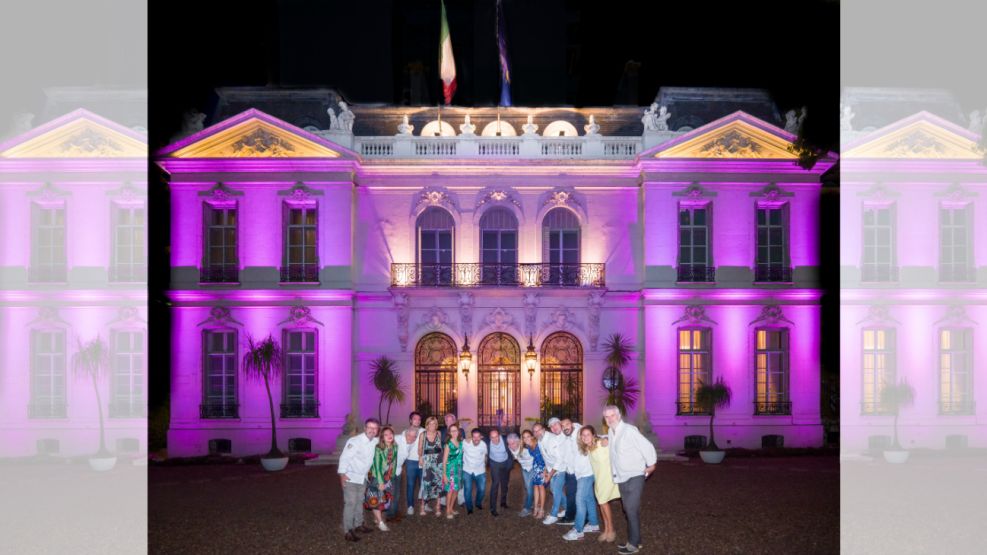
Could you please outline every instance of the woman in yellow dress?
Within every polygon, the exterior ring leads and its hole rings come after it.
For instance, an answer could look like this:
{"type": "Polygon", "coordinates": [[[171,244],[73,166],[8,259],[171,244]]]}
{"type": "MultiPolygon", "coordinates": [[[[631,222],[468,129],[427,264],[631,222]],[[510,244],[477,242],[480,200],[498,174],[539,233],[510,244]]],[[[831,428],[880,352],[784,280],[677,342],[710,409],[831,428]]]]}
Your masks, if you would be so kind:
{"type": "Polygon", "coordinates": [[[603,531],[597,541],[613,542],[616,538],[612,515],[609,502],[620,497],[618,486],[613,482],[607,438],[598,439],[592,426],[583,426],[580,431],[580,450],[588,454],[594,474],[594,491],[603,521],[603,531]]]}

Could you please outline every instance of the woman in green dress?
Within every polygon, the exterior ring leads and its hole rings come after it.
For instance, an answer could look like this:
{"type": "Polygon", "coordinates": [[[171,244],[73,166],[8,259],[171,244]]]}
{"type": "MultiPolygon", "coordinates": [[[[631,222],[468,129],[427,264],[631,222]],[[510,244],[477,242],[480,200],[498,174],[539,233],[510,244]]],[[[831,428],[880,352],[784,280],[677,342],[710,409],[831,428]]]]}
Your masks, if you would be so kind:
{"type": "Polygon", "coordinates": [[[373,463],[368,473],[366,486],[364,507],[372,511],[378,528],[383,531],[389,530],[385,522],[383,513],[389,509],[393,499],[394,479],[396,475],[398,453],[392,427],[386,426],[381,430],[381,437],[374,451],[373,463]]]}
{"type": "Polygon", "coordinates": [[[461,488],[462,460],[462,449],[459,425],[453,424],[448,427],[449,439],[444,449],[443,460],[443,481],[447,493],[446,506],[447,519],[452,519],[458,512],[454,510],[459,489],[461,488]]]}

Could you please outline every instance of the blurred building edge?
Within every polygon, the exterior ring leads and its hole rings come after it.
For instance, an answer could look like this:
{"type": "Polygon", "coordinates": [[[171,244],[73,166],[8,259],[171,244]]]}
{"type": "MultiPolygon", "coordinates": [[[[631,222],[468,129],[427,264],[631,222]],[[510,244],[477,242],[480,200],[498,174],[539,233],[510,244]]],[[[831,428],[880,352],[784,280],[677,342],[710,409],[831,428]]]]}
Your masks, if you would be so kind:
{"type": "Polygon", "coordinates": [[[147,330],[146,190],[147,184],[146,91],[81,87],[46,88],[47,102],[36,126],[0,143],[0,228],[5,246],[0,253],[0,339],[3,343],[0,371],[0,457],[69,457],[94,455],[100,447],[101,413],[107,450],[119,457],[141,459],[146,452],[147,330]],[[98,339],[104,344],[108,360],[98,381],[99,403],[90,376],[73,371],[73,359],[82,345],[98,339]]]}
{"type": "Polygon", "coordinates": [[[987,170],[984,163],[983,116],[987,104],[968,107],[968,116],[950,92],[937,89],[848,88],[843,92],[841,114],[841,311],[841,442],[844,453],[886,449],[895,442],[895,412],[898,416],[897,437],[903,448],[952,449],[987,447],[987,429],[982,425],[987,411],[987,270],[987,170]],[[892,402],[889,387],[904,383],[913,391],[912,400],[897,405],[892,402]]]}

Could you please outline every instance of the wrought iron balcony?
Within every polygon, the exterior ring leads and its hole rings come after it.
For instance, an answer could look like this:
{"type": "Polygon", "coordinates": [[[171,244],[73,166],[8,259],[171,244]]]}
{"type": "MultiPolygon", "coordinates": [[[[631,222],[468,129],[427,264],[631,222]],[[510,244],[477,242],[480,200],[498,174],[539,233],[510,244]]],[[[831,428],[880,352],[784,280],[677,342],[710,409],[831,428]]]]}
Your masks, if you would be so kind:
{"type": "Polygon", "coordinates": [[[234,283],[239,281],[239,269],[237,264],[211,264],[200,268],[200,283],[234,283]]]}
{"type": "Polygon", "coordinates": [[[945,283],[956,283],[975,282],[977,278],[976,275],[976,269],[972,266],[944,265],[939,268],[939,281],[945,283]]]}
{"type": "Polygon", "coordinates": [[[973,415],[976,411],[976,403],[971,399],[962,399],[960,400],[940,400],[939,405],[939,415],[973,415]]]}
{"type": "Polygon", "coordinates": [[[680,401],[676,403],[677,407],[677,415],[682,416],[709,416],[710,414],[708,408],[695,402],[687,401],[680,401]]]}
{"type": "Polygon", "coordinates": [[[144,264],[117,264],[111,271],[111,281],[125,283],[145,283],[147,280],[147,266],[144,264]]]}
{"type": "Polygon", "coordinates": [[[319,267],[317,263],[309,264],[291,264],[280,268],[280,281],[283,283],[317,283],[319,280],[319,267]]]}
{"type": "Polygon", "coordinates": [[[200,405],[200,418],[205,419],[213,419],[238,418],[238,409],[239,405],[236,403],[208,403],[200,405]]]}
{"type": "Polygon", "coordinates": [[[677,269],[677,281],[685,283],[702,283],[706,282],[710,283],[715,281],[715,267],[711,267],[706,265],[680,265],[677,269]]]}
{"type": "Polygon", "coordinates": [[[131,401],[124,400],[114,401],[109,404],[109,418],[142,418],[147,416],[146,403],[141,399],[129,400],[131,401]]]}
{"type": "Polygon", "coordinates": [[[886,407],[885,404],[879,401],[861,401],[861,415],[868,415],[877,416],[884,415],[891,415],[894,413],[886,407]]]}
{"type": "Polygon", "coordinates": [[[789,283],[793,281],[793,272],[792,268],[783,266],[758,264],[755,268],[755,282],[769,283],[772,282],[789,283]]]}
{"type": "Polygon", "coordinates": [[[28,405],[29,418],[65,418],[67,414],[66,405],[64,401],[59,402],[55,401],[49,402],[32,403],[28,405]]]}
{"type": "Polygon", "coordinates": [[[63,264],[56,264],[54,265],[46,265],[30,266],[28,273],[28,278],[30,282],[47,283],[62,283],[67,282],[67,267],[63,264]]]}
{"type": "Polygon", "coordinates": [[[866,282],[882,283],[891,282],[899,282],[899,267],[885,264],[865,264],[862,268],[861,281],[866,282]]]}
{"type": "Polygon", "coordinates": [[[319,403],[314,401],[308,402],[293,401],[281,404],[281,418],[316,418],[319,416],[318,409],[319,403]]]}
{"type": "Polygon", "coordinates": [[[395,287],[467,287],[490,286],[513,287],[586,287],[590,288],[603,287],[605,283],[605,265],[601,263],[571,264],[530,263],[524,264],[494,264],[472,263],[438,264],[394,263],[391,267],[391,285],[395,287]]]}
{"type": "Polygon", "coordinates": [[[755,415],[790,415],[792,402],[788,401],[755,401],[755,415]]]}

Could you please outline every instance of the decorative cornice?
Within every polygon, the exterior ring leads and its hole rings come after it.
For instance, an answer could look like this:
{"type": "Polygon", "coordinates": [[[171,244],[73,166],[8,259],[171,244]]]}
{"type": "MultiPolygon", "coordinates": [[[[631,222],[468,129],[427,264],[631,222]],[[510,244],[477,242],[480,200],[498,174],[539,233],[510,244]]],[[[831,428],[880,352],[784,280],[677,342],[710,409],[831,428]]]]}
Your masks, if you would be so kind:
{"type": "Polygon", "coordinates": [[[324,326],[324,324],[312,316],[310,307],[297,305],[289,308],[289,314],[288,318],[278,323],[278,325],[282,325],[289,323],[295,326],[306,326],[314,323],[320,326],[324,326]]]}
{"type": "Polygon", "coordinates": [[[954,304],[947,307],[945,315],[934,323],[934,325],[949,324],[962,325],[969,324],[978,325],[978,323],[967,315],[964,305],[960,304],[954,304]]]}
{"type": "Polygon", "coordinates": [[[717,193],[708,189],[697,183],[693,183],[684,189],[672,192],[672,196],[677,197],[682,197],[696,200],[709,199],[717,196],[717,193]]]}
{"type": "Polygon", "coordinates": [[[749,193],[749,197],[755,197],[764,199],[770,201],[774,201],[784,197],[793,197],[795,196],[793,192],[783,190],[775,183],[771,183],[760,189],[749,193]]]}
{"type": "Polygon", "coordinates": [[[44,185],[37,189],[26,192],[27,196],[42,204],[50,204],[63,203],[66,197],[70,196],[71,193],[57,188],[47,181],[44,185]]]}
{"type": "Polygon", "coordinates": [[[713,325],[717,325],[717,322],[708,317],[705,312],[705,307],[701,305],[688,305],[684,307],[684,312],[682,316],[670,324],[675,325],[683,322],[687,322],[690,324],[697,324],[708,323],[713,325]]]}
{"type": "Polygon", "coordinates": [[[28,326],[38,326],[38,325],[54,327],[67,327],[70,325],[61,318],[56,307],[48,306],[42,306],[38,308],[38,316],[33,320],[28,323],[28,326]]]}
{"type": "Polygon", "coordinates": [[[197,193],[199,197],[209,197],[207,201],[220,203],[233,202],[235,197],[243,196],[244,192],[229,188],[228,186],[221,182],[217,182],[215,185],[208,189],[197,193]]]}
{"type": "Polygon", "coordinates": [[[522,206],[514,190],[509,187],[487,187],[480,192],[476,206],[477,209],[489,203],[502,204],[512,204],[521,210],[522,206]]]}
{"type": "Polygon", "coordinates": [[[319,196],[323,196],[323,191],[311,188],[302,182],[298,182],[289,189],[278,191],[278,195],[286,197],[286,201],[290,203],[314,203],[316,199],[314,197],[319,196]]]}
{"type": "Polygon", "coordinates": [[[765,305],[757,318],[748,324],[752,325],[760,323],[765,324],[776,324],[783,322],[793,325],[795,323],[786,318],[780,305],[765,305]]]}
{"type": "Polygon", "coordinates": [[[882,325],[900,325],[900,322],[892,317],[887,306],[881,305],[871,305],[868,310],[868,313],[866,317],[857,322],[857,325],[865,324],[882,325]]]}
{"type": "Polygon", "coordinates": [[[418,196],[412,211],[413,215],[419,214],[427,208],[431,206],[439,206],[445,208],[454,214],[458,214],[459,210],[455,197],[444,187],[434,186],[429,186],[422,189],[418,196]]]}
{"type": "Polygon", "coordinates": [[[139,311],[136,306],[123,306],[120,307],[116,318],[107,323],[107,326],[119,326],[142,327],[146,327],[146,321],[140,318],[139,311]]]}
{"type": "Polygon", "coordinates": [[[199,323],[198,326],[210,325],[215,326],[227,326],[234,325],[243,326],[244,324],[232,317],[230,309],[224,306],[216,306],[211,308],[209,316],[207,319],[199,323]]]}

